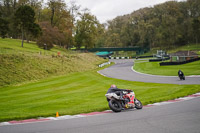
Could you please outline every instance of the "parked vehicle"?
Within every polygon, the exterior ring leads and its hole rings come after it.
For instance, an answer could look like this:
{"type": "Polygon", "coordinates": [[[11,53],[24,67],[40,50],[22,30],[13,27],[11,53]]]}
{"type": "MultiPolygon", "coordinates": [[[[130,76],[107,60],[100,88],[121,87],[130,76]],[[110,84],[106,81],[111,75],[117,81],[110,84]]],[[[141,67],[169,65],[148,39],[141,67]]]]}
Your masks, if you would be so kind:
{"type": "Polygon", "coordinates": [[[104,95],[107,97],[107,100],[109,104],[110,109],[115,112],[120,112],[125,109],[131,109],[135,108],[138,109],[142,109],[143,106],[141,102],[137,99],[136,100],[135,93],[131,90],[126,90],[128,91],[123,91],[123,99],[120,99],[120,95],[119,97],[118,95],[114,93],[109,93],[104,95]]]}

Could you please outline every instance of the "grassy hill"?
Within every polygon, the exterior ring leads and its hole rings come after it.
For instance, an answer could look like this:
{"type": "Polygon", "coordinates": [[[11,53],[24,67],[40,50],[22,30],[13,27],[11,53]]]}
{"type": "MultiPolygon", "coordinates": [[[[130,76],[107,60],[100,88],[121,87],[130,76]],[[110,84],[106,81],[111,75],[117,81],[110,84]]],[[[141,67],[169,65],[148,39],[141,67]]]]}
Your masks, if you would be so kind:
{"type": "Polygon", "coordinates": [[[47,51],[38,47],[35,42],[32,42],[28,43],[24,42],[24,46],[22,49],[21,44],[21,40],[5,38],[5,39],[0,38],[0,54],[5,54],[22,53],[26,54],[25,53],[32,55],[33,54],[39,54],[39,52],[44,55],[48,55],[55,54],[59,51],[64,52],[68,51],[66,50],[61,48],[55,47],[52,49],[51,50],[47,50],[47,51]]]}
{"type": "Polygon", "coordinates": [[[36,44],[33,42],[29,44],[30,43],[25,43],[23,49],[21,46],[21,42],[20,40],[8,39],[0,39],[0,87],[8,85],[19,84],[32,81],[37,80],[43,79],[48,77],[53,76],[63,75],[75,72],[81,72],[97,68],[98,64],[99,64],[106,61],[90,53],[80,53],[68,51],[64,49],[58,48],[54,48],[51,50],[46,50],[38,48],[36,44]],[[60,54],[62,55],[58,56],[58,52],[62,53],[60,54]]]}

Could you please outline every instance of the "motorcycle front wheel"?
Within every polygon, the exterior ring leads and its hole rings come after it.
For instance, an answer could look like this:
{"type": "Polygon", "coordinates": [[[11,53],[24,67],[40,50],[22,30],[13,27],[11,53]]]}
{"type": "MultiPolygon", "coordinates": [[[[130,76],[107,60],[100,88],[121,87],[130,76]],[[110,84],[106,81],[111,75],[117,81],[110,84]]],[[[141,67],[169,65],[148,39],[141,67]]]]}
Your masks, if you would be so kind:
{"type": "Polygon", "coordinates": [[[135,108],[138,109],[142,109],[143,107],[142,103],[137,99],[135,97],[134,103],[135,101],[135,108]]]}
{"type": "Polygon", "coordinates": [[[110,100],[109,102],[109,106],[112,111],[117,112],[121,112],[122,108],[122,107],[119,101],[115,100],[110,100]]]}

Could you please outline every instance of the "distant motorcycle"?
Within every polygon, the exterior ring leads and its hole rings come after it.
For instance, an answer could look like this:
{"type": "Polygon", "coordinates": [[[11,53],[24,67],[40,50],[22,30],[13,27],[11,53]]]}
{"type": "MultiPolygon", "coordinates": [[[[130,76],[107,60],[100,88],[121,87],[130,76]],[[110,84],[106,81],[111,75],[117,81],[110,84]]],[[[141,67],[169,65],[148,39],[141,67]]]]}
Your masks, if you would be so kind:
{"type": "Polygon", "coordinates": [[[178,75],[180,79],[181,80],[185,80],[185,78],[184,73],[180,70],[178,71],[178,75]]]}
{"type": "Polygon", "coordinates": [[[109,93],[104,95],[108,98],[107,99],[109,104],[110,109],[115,112],[120,112],[125,109],[131,109],[135,108],[138,109],[142,109],[143,105],[142,104],[139,100],[135,98],[135,93],[131,90],[126,90],[128,91],[123,91],[123,100],[120,99],[120,95],[119,97],[118,95],[114,93],[109,93]]]}

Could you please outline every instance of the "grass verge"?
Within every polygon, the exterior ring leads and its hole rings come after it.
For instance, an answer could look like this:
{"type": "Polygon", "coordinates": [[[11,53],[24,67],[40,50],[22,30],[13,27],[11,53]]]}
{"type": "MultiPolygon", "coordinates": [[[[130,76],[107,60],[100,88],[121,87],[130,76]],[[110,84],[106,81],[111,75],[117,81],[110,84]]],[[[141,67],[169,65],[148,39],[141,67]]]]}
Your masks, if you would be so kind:
{"type": "Polygon", "coordinates": [[[89,70],[98,68],[98,65],[104,62],[105,62],[105,60],[97,57],[95,55],[87,53],[78,53],[80,54],[75,54],[66,56],[54,57],[54,58],[50,56],[34,56],[17,54],[13,54],[5,55],[7,54],[0,55],[0,87],[5,86],[16,84],[20,84],[26,82],[43,79],[48,77],[69,74],[75,72],[80,72],[87,71],[89,70]]]}
{"type": "Polygon", "coordinates": [[[177,76],[178,75],[178,71],[179,69],[183,71],[186,76],[189,75],[200,75],[200,61],[196,61],[194,62],[181,65],[177,65],[161,66],[158,64],[161,62],[150,62],[142,60],[143,61],[139,60],[135,60],[134,63],[135,61],[134,65],[135,64],[133,68],[134,68],[134,70],[138,71],[138,72],[150,74],[157,75],[173,76],[177,76]]]}
{"type": "Polygon", "coordinates": [[[135,82],[115,79],[104,77],[99,74],[93,70],[94,71],[72,73],[66,76],[62,76],[51,78],[37,82],[33,83],[26,84],[18,86],[13,86],[0,88],[1,93],[0,94],[0,121],[18,120],[23,119],[52,116],[55,116],[56,112],[59,112],[60,115],[71,115],[90,112],[95,111],[100,111],[104,110],[109,109],[106,99],[104,95],[111,84],[116,84],[119,88],[123,88],[130,89],[134,90],[137,98],[141,100],[144,105],[147,104],[173,99],[195,93],[200,91],[200,85],[181,85],[163,84],[149,83],[135,82]]]}

